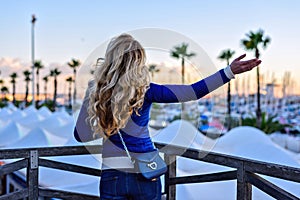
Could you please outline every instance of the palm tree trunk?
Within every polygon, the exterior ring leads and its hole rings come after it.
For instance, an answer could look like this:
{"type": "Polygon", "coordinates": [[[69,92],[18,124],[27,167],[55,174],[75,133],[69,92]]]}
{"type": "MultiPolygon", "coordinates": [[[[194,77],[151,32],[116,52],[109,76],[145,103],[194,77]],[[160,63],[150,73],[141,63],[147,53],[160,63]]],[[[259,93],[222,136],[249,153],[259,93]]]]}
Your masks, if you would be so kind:
{"type": "MultiPolygon", "coordinates": [[[[258,128],[261,128],[261,119],[262,115],[261,110],[260,93],[260,76],[259,67],[256,68],[257,76],[257,108],[256,113],[257,119],[256,124],[258,128]]],[[[255,55],[258,60],[260,55],[259,52],[259,51],[257,48],[255,51],[255,55]]]]}
{"type": "Polygon", "coordinates": [[[36,84],[37,90],[37,94],[36,107],[38,106],[39,102],[39,69],[37,69],[37,86],[36,84]]]}
{"type": "Polygon", "coordinates": [[[74,75],[74,87],[73,100],[73,104],[75,104],[76,98],[76,94],[77,96],[76,92],[77,94],[76,87],[76,69],[75,67],[73,71],[74,75]]]}
{"type": "Polygon", "coordinates": [[[13,94],[12,92],[13,98],[13,104],[17,103],[16,102],[15,93],[16,87],[14,82],[13,84],[13,94]]]}
{"type": "Polygon", "coordinates": [[[70,82],[69,85],[69,95],[68,93],[69,99],[69,108],[73,107],[72,106],[72,98],[71,100],[72,96],[71,94],[72,92],[72,87],[71,89],[72,82],[70,82]]]}
{"type": "MultiPolygon", "coordinates": [[[[184,75],[185,77],[185,61],[183,57],[182,58],[181,62],[182,72],[182,84],[186,83],[185,82],[184,75]]],[[[185,103],[184,102],[180,105],[182,105],[182,110],[183,116],[185,119],[185,103]]]]}
{"type": "Polygon", "coordinates": [[[24,99],[27,106],[27,102],[29,101],[27,101],[29,90],[28,86],[29,88],[28,83],[27,81],[26,83],[26,88],[25,95],[25,99],[24,99]]]}
{"type": "MultiPolygon", "coordinates": [[[[228,130],[232,129],[231,128],[231,85],[229,80],[228,84],[227,95],[227,104],[228,120],[228,130]]],[[[227,66],[229,65],[229,61],[227,58],[227,66]]]]}
{"type": "Polygon", "coordinates": [[[53,102],[53,111],[55,111],[56,104],[57,92],[57,80],[55,75],[54,80],[54,87],[53,102]]]}
{"type": "Polygon", "coordinates": [[[45,82],[44,91],[45,103],[47,100],[47,83],[45,82]]]}

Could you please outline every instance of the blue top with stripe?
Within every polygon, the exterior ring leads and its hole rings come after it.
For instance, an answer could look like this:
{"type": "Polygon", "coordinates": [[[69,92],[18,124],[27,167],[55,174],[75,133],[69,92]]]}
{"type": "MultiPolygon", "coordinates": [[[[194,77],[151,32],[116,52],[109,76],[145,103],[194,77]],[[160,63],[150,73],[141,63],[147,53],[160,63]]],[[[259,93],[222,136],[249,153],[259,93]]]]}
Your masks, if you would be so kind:
{"type": "MultiPolygon", "coordinates": [[[[150,110],[153,102],[160,103],[172,103],[185,102],[199,99],[231,80],[224,74],[224,69],[222,69],[212,75],[193,84],[189,85],[162,85],[151,83],[149,88],[146,93],[142,107],[139,111],[139,117],[134,112],[124,128],[120,130],[127,147],[130,152],[146,152],[153,151],[155,148],[149,134],[148,125],[150,118],[150,110]]],[[[104,143],[102,157],[127,156],[118,134],[114,134],[108,138],[104,143]]],[[[88,131],[78,131],[75,127],[74,131],[74,135],[77,141],[84,142],[93,140],[92,134],[88,131]]]]}

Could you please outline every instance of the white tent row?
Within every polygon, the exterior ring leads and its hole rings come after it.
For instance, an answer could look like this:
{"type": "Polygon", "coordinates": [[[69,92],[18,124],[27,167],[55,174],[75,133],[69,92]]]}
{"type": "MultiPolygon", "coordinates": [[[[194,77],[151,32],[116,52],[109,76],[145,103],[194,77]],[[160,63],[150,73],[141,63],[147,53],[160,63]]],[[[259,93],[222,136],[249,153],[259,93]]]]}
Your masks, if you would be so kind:
{"type": "Polygon", "coordinates": [[[294,152],[299,153],[300,153],[300,137],[298,136],[288,134],[284,134],[277,132],[274,133],[270,135],[270,136],[273,141],[282,147],[294,152]]]}

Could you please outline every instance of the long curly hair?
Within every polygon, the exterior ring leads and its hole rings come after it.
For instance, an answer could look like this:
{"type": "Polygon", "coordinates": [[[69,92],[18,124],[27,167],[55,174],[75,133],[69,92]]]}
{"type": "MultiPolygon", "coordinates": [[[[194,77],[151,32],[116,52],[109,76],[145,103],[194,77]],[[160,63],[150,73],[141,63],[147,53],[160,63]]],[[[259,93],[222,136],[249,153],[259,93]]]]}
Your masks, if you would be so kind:
{"type": "Polygon", "coordinates": [[[145,65],[146,59],[145,51],[141,44],[128,34],[123,34],[112,39],[107,47],[104,60],[95,70],[93,80],[94,83],[89,92],[88,121],[94,132],[94,137],[102,137],[106,138],[116,133],[119,129],[124,128],[130,116],[134,112],[139,116],[138,112],[144,102],[144,97],[147,89],[149,88],[150,80],[148,69],[145,65]]]}

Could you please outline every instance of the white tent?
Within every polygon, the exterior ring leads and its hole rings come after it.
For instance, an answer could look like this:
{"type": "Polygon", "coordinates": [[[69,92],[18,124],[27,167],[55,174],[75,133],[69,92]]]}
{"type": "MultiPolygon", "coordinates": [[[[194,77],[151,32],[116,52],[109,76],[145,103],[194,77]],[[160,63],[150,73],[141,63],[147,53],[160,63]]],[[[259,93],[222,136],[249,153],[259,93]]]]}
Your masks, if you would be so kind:
{"type": "Polygon", "coordinates": [[[65,121],[52,114],[48,117],[44,119],[37,124],[35,125],[38,126],[48,131],[52,131],[51,130],[59,127],[64,125],[65,123],[65,121]]]}
{"type": "Polygon", "coordinates": [[[39,127],[36,127],[33,129],[26,135],[15,142],[6,146],[6,148],[20,148],[39,147],[60,146],[67,142],[67,139],[62,137],[56,136],[44,130],[39,127]]]}
{"type": "Polygon", "coordinates": [[[36,110],[35,106],[31,105],[29,106],[23,110],[27,115],[34,112],[37,112],[37,108],[36,110]]]}
{"type": "Polygon", "coordinates": [[[215,142],[211,139],[207,137],[202,134],[190,123],[184,120],[177,120],[168,125],[167,127],[156,132],[153,137],[153,141],[157,142],[161,142],[169,144],[176,145],[188,148],[202,148],[206,149],[207,148],[209,149],[214,146],[215,142]]]}
{"type": "Polygon", "coordinates": [[[32,129],[36,127],[37,127],[37,126],[44,118],[44,117],[40,115],[36,112],[30,112],[32,113],[28,113],[27,115],[20,119],[16,120],[18,123],[22,125],[32,129]]]}
{"type": "Polygon", "coordinates": [[[11,110],[6,107],[5,107],[1,109],[0,110],[0,119],[11,114],[13,112],[11,110]]]}
{"type": "Polygon", "coordinates": [[[13,111],[13,113],[5,120],[18,121],[26,116],[26,113],[20,110],[15,110],[17,111],[13,111]]]}
{"type": "Polygon", "coordinates": [[[0,128],[0,147],[3,147],[11,144],[19,140],[26,135],[29,131],[29,129],[27,129],[24,127],[13,121],[12,121],[5,125],[5,126],[0,128]]]}
{"type": "Polygon", "coordinates": [[[56,125],[48,126],[44,128],[45,127],[40,126],[38,126],[51,134],[51,135],[59,137],[64,138],[66,139],[66,143],[72,136],[73,138],[73,134],[74,126],[73,122],[70,122],[70,123],[62,125],[56,125]]]}
{"type": "Polygon", "coordinates": [[[13,143],[5,147],[8,148],[21,148],[38,147],[48,147],[50,144],[50,142],[46,136],[45,132],[41,129],[37,127],[30,131],[27,135],[13,143]]]}
{"type": "Polygon", "coordinates": [[[64,111],[55,112],[51,115],[54,116],[60,119],[61,121],[62,119],[62,122],[66,124],[72,122],[74,122],[73,116],[69,115],[66,111],[62,110],[64,111]]]}
{"type": "Polygon", "coordinates": [[[52,112],[46,107],[44,106],[40,108],[37,112],[39,114],[45,117],[46,118],[52,115],[52,112]]]}
{"type": "Polygon", "coordinates": [[[260,130],[252,127],[248,127],[242,126],[244,127],[238,127],[233,129],[219,139],[216,145],[216,151],[222,151],[221,145],[228,147],[223,152],[227,154],[234,155],[246,158],[281,164],[291,166],[300,167],[295,159],[291,155],[287,150],[274,143],[267,135],[260,130]]]}

